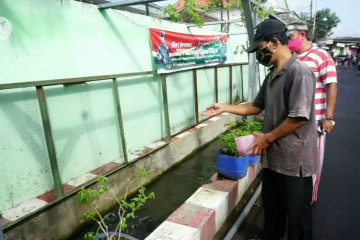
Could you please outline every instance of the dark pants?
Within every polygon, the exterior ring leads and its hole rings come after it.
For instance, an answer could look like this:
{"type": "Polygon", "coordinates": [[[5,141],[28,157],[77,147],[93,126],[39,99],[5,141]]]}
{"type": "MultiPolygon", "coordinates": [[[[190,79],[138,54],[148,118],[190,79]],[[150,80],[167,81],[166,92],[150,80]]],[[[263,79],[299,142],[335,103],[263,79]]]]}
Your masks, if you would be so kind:
{"type": "Polygon", "coordinates": [[[264,169],[262,182],[262,196],[265,218],[264,227],[261,235],[261,239],[268,240],[280,240],[284,235],[287,227],[288,240],[312,240],[312,227],[311,204],[313,186],[312,185],[312,177],[294,177],[281,174],[268,169],[264,169]]]}

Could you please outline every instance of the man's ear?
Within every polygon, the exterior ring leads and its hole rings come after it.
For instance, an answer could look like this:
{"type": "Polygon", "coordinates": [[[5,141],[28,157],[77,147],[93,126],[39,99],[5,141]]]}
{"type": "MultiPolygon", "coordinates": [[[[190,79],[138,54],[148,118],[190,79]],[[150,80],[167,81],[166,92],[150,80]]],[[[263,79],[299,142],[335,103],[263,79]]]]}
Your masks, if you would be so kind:
{"type": "Polygon", "coordinates": [[[306,38],[306,33],[304,32],[299,32],[299,34],[302,38],[306,39],[307,37],[306,38]]]}
{"type": "Polygon", "coordinates": [[[278,47],[280,45],[278,44],[282,44],[281,43],[278,39],[274,37],[274,38],[271,39],[271,41],[274,45],[274,47],[278,47]]]}

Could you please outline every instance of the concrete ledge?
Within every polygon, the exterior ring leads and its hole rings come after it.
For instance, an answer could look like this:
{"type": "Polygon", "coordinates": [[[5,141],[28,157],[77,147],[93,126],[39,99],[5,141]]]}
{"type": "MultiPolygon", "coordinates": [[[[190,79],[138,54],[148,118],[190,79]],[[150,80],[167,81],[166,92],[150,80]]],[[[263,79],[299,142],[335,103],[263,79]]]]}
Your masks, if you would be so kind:
{"type": "Polygon", "coordinates": [[[188,203],[206,208],[211,209],[215,211],[215,233],[221,226],[223,221],[225,221],[227,214],[228,204],[228,193],[226,192],[218,191],[207,189],[201,187],[185,202],[188,203]]]}
{"type": "Polygon", "coordinates": [[[214,210],[189,203],[185,203],[174,212],[166,221],[188,226],[199,230],[200,234],[200,239],[202,240],[211,239],[214,235],[216,233],[215,228],[216,223],[215,222],[215,212],[214,210]]]}
{"type": "Polygon", "coordinates": [[[200,239],[203,240],[213,239],[214,236],[224,223],[226,219],[234,209],[249,186],[255,179],[261,168],[260,163],[249,167],[247,174],[244,178],[238,180],[218,179],[216,173],[211,179],[211,184],[205,184],[201,187],[181,206],[165,221],[152,233],[144,240],[166,239],[171,240],[179,239],[188,240],[200,239]],[[199,238],[194,238],[186,232],[179,232],[172,228],[180,227],[179,225],[195,228],[200,235],[199,238]],[[170,225],[169,222],[175,222],[177,225],[170,225]],[[214,213],[215,219],[211,218],[214,213]]]}
{"type": "MultiPolygon", "coordinates": [[[[85,224],[82,217],[82,213],[89,210],[90,207],[81,205],[76,201],[75,193],[84,185],[101,175],[115,168],[119,167],[118,160],[115,160],[63,185],[64,192],[68,195],[65,199],[58,201],[54,190],[37,197],[13,209],[8,209],[0,221],[5,227],[5,239],[10,240],[27,240],[42,239],[45,235],[47,240],[68,239],[74,232],[85,224]],[[15,223],[17,223],[16,227],[11,226],[15,223]],[[33,205],[34,201],[38,204],[33,205]]],[[[142,185],[149,183],[174,165],[180,162],[189,155],[215,138],[227,129],[224,125],[231,121],[240,120],[240,117],[230,114],[222,114],[222,115],[214,117],[204,123],[172,138],[171,143],[150,154],[147,154],[160,144],[164,144],[161,140],[155,143],[145,147],[134,154],[134,158],[142,157],[128,166],[119,170],[108,176],[111,189],[119,196],[123,196],[126,188],[131,179],[135,177],[139,170],[143,168],[156,170],[147,178],[132,185],[130,192],[133,192],[142,185]]],[[[180,231],[185,236],[171,239],[186,239],[185,235],[190,237],[188,239],[200,239],[201,232],[196,228],[183,226],[189,232],[180,231]]],[[[102,213],[114,207],[115,202],[102,200],[97,203],[100,207],[102,213]]],[[[216,227],[219,227],[220,223],[224,217],[215,215],[217,220],[216,227]]],[[[168,223],[162,228],[167,229],[176,223],[168,223]]],[[[229,200],[221,198],[221,202],[228,204],[229,200]]],[[[206,230],[208,225],[204,224],[202,228],[206,230]]],[[[173,229],[170,232],[180,232],[173,229]]],[[[207,235],[207,229],[203,234],[207,235]]]]}
{"type": "Polygon", "coordinates": [[[199,229],[191,227],[189,227],[183,224],[178,224],[168,221],[166,221],[160,225],[150,236],[145,239],[150,240],[183,240],[187,239],[196,240],[200,240],[200,233],[199,229]]]}

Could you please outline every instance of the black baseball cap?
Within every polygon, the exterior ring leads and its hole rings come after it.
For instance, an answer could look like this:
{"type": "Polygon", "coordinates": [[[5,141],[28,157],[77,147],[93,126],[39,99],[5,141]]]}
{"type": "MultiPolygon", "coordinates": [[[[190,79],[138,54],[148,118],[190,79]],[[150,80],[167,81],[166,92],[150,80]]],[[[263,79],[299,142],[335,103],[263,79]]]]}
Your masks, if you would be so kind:
{"type": "Polygon", "coordinates": [[[286,32],[286,25],[280,21],[279,20],[271,19],[265,19],[264,21],[258,24],[255,28],[256,29],[255,34],[254,41],[246,51],[249,53],[255,52],[257,48],[259,43],[264,39],[264,37],[272,35],[277,33],[286,32]]]}

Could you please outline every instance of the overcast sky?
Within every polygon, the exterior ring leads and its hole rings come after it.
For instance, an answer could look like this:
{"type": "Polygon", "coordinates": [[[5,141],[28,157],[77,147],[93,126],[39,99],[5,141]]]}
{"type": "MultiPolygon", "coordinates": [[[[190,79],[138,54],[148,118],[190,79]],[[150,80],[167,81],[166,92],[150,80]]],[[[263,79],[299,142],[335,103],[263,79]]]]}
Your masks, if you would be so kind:
{"type": "MultiPolygon", "coordinates": [[[[319,10],[326,8],[328,8],[339,17],[341,21],[338,25],[337,28],[333,29],[334,35],[333,33],[332,37],[349,37],[347,36],[356,37],[360,37],[360,0],[313,0],[313,7],[319,10]]],[[[309,12],[311,0],[287,0],[288,5],[289,9],[298,12],[309,12]]]]}
{"type": "MultiPolygon", "coordinates": [[[[315,6],[317,11],[326,8],[330,8],[331,12],[336,14],[340,18],[341,22],[338,24],[337,28],[333,29],[334,35],[333,33],[332,37],[346,37],[350,36],[355,37],[360,37],[360,0],[313,0],[313,14],[315,11],[315,6]]],[[[309,12],[311,0],[287,0],[288,5],[289,9],[298,12],[309,12]]],[[[155,3],[160,5],[173,4],[177,2],[177,0],[169,0],[167,1],[162,1],[155,3]]],[[[284,4],[284,0],[274,0],[282,5],[284,4]]]]}

